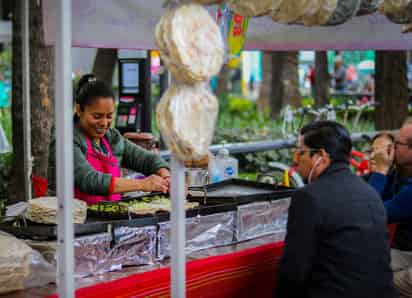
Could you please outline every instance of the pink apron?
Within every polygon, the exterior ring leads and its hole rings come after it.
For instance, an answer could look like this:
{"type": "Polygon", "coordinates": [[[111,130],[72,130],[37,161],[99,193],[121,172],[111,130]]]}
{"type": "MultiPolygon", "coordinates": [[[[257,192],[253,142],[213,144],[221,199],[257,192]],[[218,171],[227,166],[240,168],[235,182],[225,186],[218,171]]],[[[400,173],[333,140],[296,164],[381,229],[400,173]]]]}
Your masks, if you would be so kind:
{"type": "MultiPolygon", "coordinates": [[[[109,144],[104,137],[101,139],[108,153],[107,156],[101,153],[94,150],[91,142],[90,138],[86,137],[87,146],[86,159],[91,166],[98,172],[109,174],[113,177],[117,178],[121,176],[121,171],[120,166],[117,159],[113,154],[111,148],[109,144]]],[[[122,198],[120,194],[111,194],[107,196],[93,195],[82,193],[79,189],[75,188],[75,198],[85,201],[89,205],[96,204],[101,201],[118,201],[122,198]]]]}

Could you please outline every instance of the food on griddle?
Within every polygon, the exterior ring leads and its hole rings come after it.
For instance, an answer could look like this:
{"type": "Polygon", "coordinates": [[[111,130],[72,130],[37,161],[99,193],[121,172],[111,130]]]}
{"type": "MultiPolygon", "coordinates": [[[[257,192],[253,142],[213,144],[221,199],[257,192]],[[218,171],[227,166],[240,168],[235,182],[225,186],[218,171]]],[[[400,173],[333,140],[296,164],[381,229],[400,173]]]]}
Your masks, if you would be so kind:
{"type": "MultiPolygon", "coordinates": [[[[124,213],[128,212],[134,214],[140,215],[147,214],[153,214],[157,212],[165,211],[170,212],[171,210],[171,200],[164,196],[156,196],[152,197],[145,197],[141,199],[137,199],[129,202],[116,202],[106,204],[104,203],[89,206],[89,210],[97,212],[112,214],[124,213]]],[[[191,202],[185,201],[185,208],[186,210],[198,207],[199,203],[195,202],[191,202]]]]}
{"type": "MultiPolygon", "coordinates": [[[[29,201],[27,210],[25,214],[26,218],[34,222],[46,224],[56,224],[57,222],[58,199],[55,197],[42,197],[30,200],[29,201]]],[[[87,211],[87,204],[83,201],[77,199],[73,199],[73,222],[78,224],[82,224],[86,221],[87,211]]]]}

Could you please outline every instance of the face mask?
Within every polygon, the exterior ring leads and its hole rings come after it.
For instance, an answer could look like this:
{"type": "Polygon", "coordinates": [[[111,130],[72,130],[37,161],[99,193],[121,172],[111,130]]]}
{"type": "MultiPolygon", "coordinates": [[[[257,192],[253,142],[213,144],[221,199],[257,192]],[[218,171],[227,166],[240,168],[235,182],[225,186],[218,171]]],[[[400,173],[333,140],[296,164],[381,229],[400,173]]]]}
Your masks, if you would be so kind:
{"type": "Polygon", "coordinates": [[[322,159],[322,157],[319,157],[314,164],[310,171],[308,178],[308,183],[311,183],[312,177],[314,171],[321,161],[322,159]]]}

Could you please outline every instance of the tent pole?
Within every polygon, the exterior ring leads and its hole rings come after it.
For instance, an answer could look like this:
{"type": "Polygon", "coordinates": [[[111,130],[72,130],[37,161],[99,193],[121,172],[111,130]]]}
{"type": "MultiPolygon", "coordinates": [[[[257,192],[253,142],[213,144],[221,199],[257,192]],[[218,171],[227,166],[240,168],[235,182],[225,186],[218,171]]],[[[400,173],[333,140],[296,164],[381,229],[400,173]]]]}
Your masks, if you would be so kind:
{"type": "Polygon", "coordinates": [[[185,169],[183,164],[172,154],[171,163],[171,198],[172,202],[171,223],[171,282],[172,298],[184,298],[185,296],[186,265],[185,258],[185,210],[184,206],[185,196],[185,192],[184,188],[185,182],[185,169]]]}
{"type": "Polygon", "coordinates": [[[25,196],[26,202],[32,198],[32,188],[31,184],[32,166],[31,137],[31,111],[30,88],[30,62],[29,29],[29,0],[20,0],[22,3],[21,7],[22,7],[22,62],[23,105],[23,126],[24,148],[24,182],[25,196]]]}
{"type": "Polygon", "coordinates": [[[58,293],[60,298],[70,298],[74,297],[74,280],[73,276],[74,268],[74,255],[73,240],[74,236],[72,210],[73,202],[73,138],[72,85],[72,50],[71,46],[72,38],[71,25],[72,21],[71,8],[71,0],[57,0],[56,29],[55,58],[55,100],[56,106],[55,110],[56,118],[56,158],[57,196],[59,201],[58,216],[58,243],[59,247],[58,262],[58,293]]]}

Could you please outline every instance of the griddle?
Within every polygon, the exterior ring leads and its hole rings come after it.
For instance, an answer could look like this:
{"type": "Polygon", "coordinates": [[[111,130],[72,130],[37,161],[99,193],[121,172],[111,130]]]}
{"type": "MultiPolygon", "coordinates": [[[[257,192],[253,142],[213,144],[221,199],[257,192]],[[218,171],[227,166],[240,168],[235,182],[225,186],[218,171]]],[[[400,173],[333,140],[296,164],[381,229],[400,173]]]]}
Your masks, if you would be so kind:
{"type": "Polygon", "coordinates": [[[240,205],[246,204],[258,201],[266,201],[271,200],[271,201],[288,197],[293,193],[295,189],[290,187],[278,186],[271,184],[239,179],[230,179],[220,182],[206,185],[203,187],[193,187],[189,188],[189,201],[196,201],[202,204],[209,205],[213,205],[226,203],[230,203],[240,205]]]}

